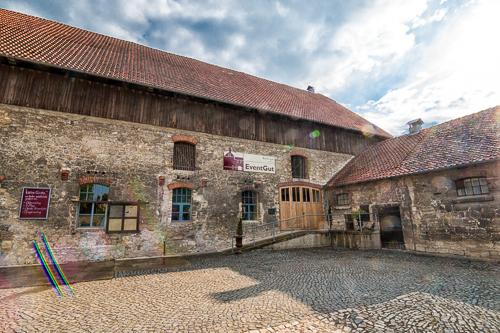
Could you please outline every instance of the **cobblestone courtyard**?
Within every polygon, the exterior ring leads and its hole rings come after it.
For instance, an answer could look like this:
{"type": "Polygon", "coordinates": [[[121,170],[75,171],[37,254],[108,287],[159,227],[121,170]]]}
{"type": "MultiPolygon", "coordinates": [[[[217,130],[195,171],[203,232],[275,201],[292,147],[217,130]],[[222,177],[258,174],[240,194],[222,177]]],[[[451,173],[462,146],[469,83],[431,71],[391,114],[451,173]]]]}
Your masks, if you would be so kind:
{"type": "Polygon", "coordinates": [[[121,273],[116,279],[74,284],[75,298],[64,290],[65,296],[61,298],[50,287],[38,287],[0,290],[0,330],[4,332],[205,332],[257,331],[264,332],[500,332],[500,271],[498,266],[466,260],[424,256],[395,251],[347,251],[325,248],[287,251],[256,251],[238,256],[230,255],[219,255],[191,258],[189,267],[150,272],[121,273]]]}

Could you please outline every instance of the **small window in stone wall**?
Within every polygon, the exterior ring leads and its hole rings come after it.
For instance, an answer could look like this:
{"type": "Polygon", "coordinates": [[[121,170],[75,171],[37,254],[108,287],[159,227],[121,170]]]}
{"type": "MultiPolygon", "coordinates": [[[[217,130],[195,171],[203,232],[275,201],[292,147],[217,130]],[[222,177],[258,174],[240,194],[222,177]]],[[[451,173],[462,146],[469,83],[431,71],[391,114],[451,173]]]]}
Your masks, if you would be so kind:
{"type": "Polygon", "coordinates": [[[305,179],[306,177],[306,158],[302,156],[298,155],[293,155],[295,156],[291,156],[291,160],[292,178],[298,178],[305,179]]]}
{"type": "Polygon", "coordinates": [[[257,220],[257,193],[256,193],[252,191],[246,191],[242,192],[242,214],[243,220],[248,221],[253,221],[257,220]]]}
{"type": "Polygon", "coordinates": [[[104,227],[105,225],[108,206],[108,196],[109,188],[105,186],[97,184],[85,184],[80,187],[79,205],[78,209],[77,226],[78,228],[93,227],[104,227]]]}
{"type": "Polygon", "coordinates": [[[184,188],[178,188],[173,190],[172,195],[173,195],[172,200],[172,222],[191,222],[191,190],[184,188]]]}
{"type": "Polygon", "coordinates": [[[490,192],[488,186],[486,177],[478,177],[476,178],[470,178],[458,180],[457,179],[456,184],[457,192],[458,196],[470,196],[475,195],[486,194],[490,192]]]}
{"type": "Polygon", "coordinates": [[[340,206],[344,206],[349,205],[349,198],[347,193],[342,193],[344,194],[339,194],[337,197],[337,205],[340,206]]]}
{"type": "Polygon", "coordinates": [[[193,171],[195,170],[195,166],[196,146],[192,144],[184,142],[174,142],[173,166],[173,170],[182,170],[193,171]]]}
{"type": "Polygon", "coordinates": [[[119,204],[110,204],[109,209],[109,215],[107,227],[107,233],[120,232],[134,232],[139,231],[139,218],[140,208],[138,204],[121,203],[119,204]]]}

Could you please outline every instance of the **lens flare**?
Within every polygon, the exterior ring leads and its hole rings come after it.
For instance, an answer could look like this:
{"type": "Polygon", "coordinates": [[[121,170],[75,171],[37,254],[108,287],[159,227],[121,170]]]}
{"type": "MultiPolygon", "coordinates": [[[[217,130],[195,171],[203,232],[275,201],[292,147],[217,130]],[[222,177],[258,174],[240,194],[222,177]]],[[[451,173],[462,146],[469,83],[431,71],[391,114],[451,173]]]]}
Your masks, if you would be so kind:
{"type": "Polygon", "coordinates": [[[35,252],[37,255],[46,275],[49,280],[51,284],[61,297],[63,296],[56,279],[55,278],[48,264],[36,241],[33,241],[33,245],[35,252]]]}
{"type": "Polygon", "coordinates": [[[362,131],[363,135],[369,138],[372,138],[375,134],[375,129],[374,125],[370,124],[369,124],[362,126],[362,131]]]}
{"type": "Polygon", "coordinates": [[[41,236],[52,262],[55,266],[61,280],[62,280],[73,295],[74,297],[74,292],[68,282],[63,272],[57,262],[53,254],[49,244],[44,234],[42,232],[41,236]]]}

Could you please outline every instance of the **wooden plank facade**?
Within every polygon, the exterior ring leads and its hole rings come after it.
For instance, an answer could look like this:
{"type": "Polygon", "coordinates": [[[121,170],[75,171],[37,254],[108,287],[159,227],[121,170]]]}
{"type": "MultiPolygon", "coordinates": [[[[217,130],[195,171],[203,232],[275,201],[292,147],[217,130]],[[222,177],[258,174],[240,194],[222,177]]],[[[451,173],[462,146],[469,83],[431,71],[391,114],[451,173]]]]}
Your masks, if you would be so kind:
{"type": "Polygon", "coordinates": [[[253,110],[246,111],[242,107],[222,106],[214,101],[197,99],[194,101],[188,96],[167,92],[157,91],[151,92],[132,89],[125,83],[110,80],[111,84],[97,81],[106,81],[100,77],[94,80],[89,76],[61,70],[57,73],[1,64],[0,69],[0,103],[127,121],[232,137],[341,153],[355,154],[363,147],[380,141],[385,138],[369,138],[358,132],[303,120],[294,120],[288,116],[253,110]],[[311,137],[311,133],[317,129],[320,133],[320,137],[311,137]]]}

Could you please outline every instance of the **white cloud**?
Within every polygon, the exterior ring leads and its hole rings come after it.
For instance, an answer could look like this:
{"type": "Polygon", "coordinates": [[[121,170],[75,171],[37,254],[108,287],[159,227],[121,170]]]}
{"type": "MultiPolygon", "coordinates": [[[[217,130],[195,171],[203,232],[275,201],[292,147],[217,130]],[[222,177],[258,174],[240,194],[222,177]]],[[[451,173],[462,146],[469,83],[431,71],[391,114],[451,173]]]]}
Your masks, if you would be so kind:
{"type": "Polygon", "coordinates": [[[448,9],[439,9],[441,10],[436,10],[436,12],[432,16],[427,19],[417,19],[413,22],[412,29],[422,26],[423,26],[429,23],[443,20],[445,16],[448,11],[448,9]]]}
{"type": "Polygon", "coordinates": [[[408,24],[418,19],[427,8],[427,0],[406,1],[394,0],[378,0],[372,6],[361,11],[350,19],[350,21],[341,27],[330,40],[326,40],[329,56],[316,62],[308,82],[315,82],[319,91],[332,90],[343,86],[353,71],[370,72],[376,67],[389,63],[393,60],[403,56],[415,46],[415,37],[412,33],[408,33],[409,29],[408,24]]]}
{"type": "Polygon", "coordinates": [[[500,104],[500,85],[497,80],[500,75],[500,63],[497,58],[500,53],[500,47],[497,42],[497,14],[500,10],[500,2],[485,0],[467,8],[447,23],[446,28],[440,30],[439,34],[432,44],[426,47],[424,54],[428,61],[415,75],[415,79],[404,87],[390,91],[376,102],[367,104],[368,108],[360,107],[358,110],[369,109],[362,115],[393,134],[402,134],[406,131],[403,125],[409,120],[419,117],[427,123],[435,122],[439,123],[485,109],[500,104]]]}

